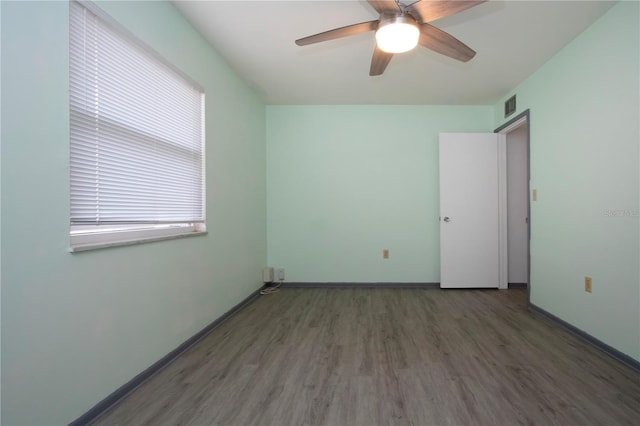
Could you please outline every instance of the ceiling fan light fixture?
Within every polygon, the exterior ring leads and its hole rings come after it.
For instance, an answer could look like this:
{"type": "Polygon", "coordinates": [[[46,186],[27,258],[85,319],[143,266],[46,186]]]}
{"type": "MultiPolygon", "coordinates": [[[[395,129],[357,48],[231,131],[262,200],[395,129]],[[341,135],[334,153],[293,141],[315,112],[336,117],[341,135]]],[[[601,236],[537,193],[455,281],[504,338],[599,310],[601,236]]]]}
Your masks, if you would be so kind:
{"type": "Polygon", "coordinates": [[[420,31],[415,20],[405,15],[401,15],[390,19],[381,21],[376,32],[376,39],[379,49],[389,53],[401,53],[406,52],[416,47],[420,35],[420,31]]]}

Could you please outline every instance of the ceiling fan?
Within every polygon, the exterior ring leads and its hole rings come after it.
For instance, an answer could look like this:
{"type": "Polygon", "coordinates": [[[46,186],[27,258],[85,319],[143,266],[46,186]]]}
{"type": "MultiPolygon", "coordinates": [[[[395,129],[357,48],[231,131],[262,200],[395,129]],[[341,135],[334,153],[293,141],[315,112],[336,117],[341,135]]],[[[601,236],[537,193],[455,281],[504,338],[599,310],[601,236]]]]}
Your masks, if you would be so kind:
{"type": "Polygon", "coordinates": [[[473,58],[476,52],[449,34],[429,24],[429,22],[458,13],[482,3],[488,0],[467,1],[463,0],[419,0],[406,6],[395,0],[368,0],[368,2],[380,15],[379,19],[341,27],[299,39],[294,42],[298,45],[302,46],[349,36],[371,31],[376,31],[376,46],[373,54],[369,76],[381,75],[384,71],[395,53],[401,53],[410,50],[418,44],[439,53],[461,61],[466,62],[473,58]]]}

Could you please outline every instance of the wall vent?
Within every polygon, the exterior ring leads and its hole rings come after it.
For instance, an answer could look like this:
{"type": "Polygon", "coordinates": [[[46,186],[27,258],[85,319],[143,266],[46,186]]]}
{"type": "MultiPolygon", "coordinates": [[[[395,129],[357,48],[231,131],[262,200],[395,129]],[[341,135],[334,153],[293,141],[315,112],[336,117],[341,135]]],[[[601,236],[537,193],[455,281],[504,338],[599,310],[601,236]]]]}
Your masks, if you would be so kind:
{"type": "Polygon", "coordinates": [[[505,109],[505,114],[504,116],[505,118],[515,112],[516,108],[516,95],[514,95],[506,101],[504,111],[505,109]]]}

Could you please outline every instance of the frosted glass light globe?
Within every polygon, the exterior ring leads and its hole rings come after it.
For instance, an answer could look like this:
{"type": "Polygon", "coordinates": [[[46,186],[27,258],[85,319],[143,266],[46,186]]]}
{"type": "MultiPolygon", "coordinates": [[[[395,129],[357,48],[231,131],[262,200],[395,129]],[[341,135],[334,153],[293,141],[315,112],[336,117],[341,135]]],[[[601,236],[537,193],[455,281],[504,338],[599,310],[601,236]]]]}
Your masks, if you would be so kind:
{"type": "Polygon", "coordinates": [[[411,50],[417,45],[420,32],[415,22],[401,16],[387,22],[382,22],[376,32],[376,38],[378,47],[382,50],[389,53],[402,53],[411,50]]]}

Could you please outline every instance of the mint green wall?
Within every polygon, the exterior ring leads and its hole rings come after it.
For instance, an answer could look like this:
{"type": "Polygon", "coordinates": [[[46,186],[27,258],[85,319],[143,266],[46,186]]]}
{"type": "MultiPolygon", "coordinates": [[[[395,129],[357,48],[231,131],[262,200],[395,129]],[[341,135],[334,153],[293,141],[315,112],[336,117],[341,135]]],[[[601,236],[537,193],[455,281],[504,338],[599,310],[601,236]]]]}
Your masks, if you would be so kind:
{"type": "MultiPolygon", "coordinates": [[[[2,316],[2,296],[1,298],[2,290],[2,246],[0,243],[0,319],[2,316]]],[[[2,181],[2,169],[1,154],[0,156],[0,224],[2,223],[2,199],[1,195],[2,181]]],[[[2,354],[1,326],[1,320],[0,322],[0,378],[1,376],[2,354]]],[[[2,387],[0,382],[0,424],[2,417],[2,387]]],[[[0,24],[2,21],[2,3],[0,0],[0,24]]],[[[2,139],[0,136],[0,153],[2,152],[2,139]]],[[[2,227],[0,226],[0,241],[2,241],[2,227]]],[[[0,30],[0,46],[2,46],[2,35],[0,30]]],[[[0,82],[2,78],[2,71],[0,65],[0,82]]],[[[2,120],[0,119],[0,134],[1,136],[1,125],[2,120]]],[[[0,103],[0,116],[1,118],[1,101],[0,103]]]]}
{"type": "Polygon", "coordinates": [[[492,107],[418,106],[267,106],[267,194],[268,261],[270,265],[285,268],[287,281],[297,282],[439,282],[439,243],[438,132],[470,132],[493,131],[492,107]],[[390,258],[384,261],[382,254],[384,248],[390,249],[390,258]]]}
{"type": "MultiPolygon", "coordinates": [[[[403,282],[439,282],[437,133],[444,131],[491,131],[501,123],[502,101],[493,107],[395,106],[270,106],[265,109],[261,102],[167,2],[104,2],[101,6],[205,87],[207,94],[207,204],[208,236],[74,254],[68,254],[68,7],[66,2],[0,2],[0,8],[2,48],[1,216],[2,424],[57,424],[69,422],[184,341],[258,287],[268,247],[269,265],[285,267],[288,281],[403,282]],[[382,249],[391,249],[391,259],[382,260],[382,249]]],[[[532,188],[539,188],[539,201],[532,204],[532,302],[633,357],[640,360],[640,199],[638,2],[619,3],[515,90],[520,110],[531,108],[532,188]],[[593,276],[594,293],[583,293],[583,276],[593,276]]]]}
{"type": "Polygon", "coordinates": [[[265,116],[263,104],[168,2],[101,2],[101,6],[203,86],[207,97],[207,198],[208,236],[71,254],[67,251],[69,230],[68,7],[67,2],[2,2],[2,59],[2,153],[1,157],[2,209],[2,424],[63,424],[73,420],[260,287],[261,269],[266,262],[265,116]]]}
{"type": "MultiPolygon", "coordinates": [[[[518,110],[531,109],[531,188],[538,188],[538,202],[531,202],[531,302],[640,361],[640,225],[639,185],[640,59],[639,2],[620,2],[512,92],[517,94],[518,110]],[[584,293],[584,275],[593,277],[593,294],[584,293]]],[[[495,106],[496,126],[503,122],[503,100],[495,106]]]]}

